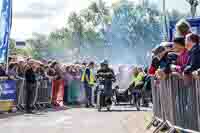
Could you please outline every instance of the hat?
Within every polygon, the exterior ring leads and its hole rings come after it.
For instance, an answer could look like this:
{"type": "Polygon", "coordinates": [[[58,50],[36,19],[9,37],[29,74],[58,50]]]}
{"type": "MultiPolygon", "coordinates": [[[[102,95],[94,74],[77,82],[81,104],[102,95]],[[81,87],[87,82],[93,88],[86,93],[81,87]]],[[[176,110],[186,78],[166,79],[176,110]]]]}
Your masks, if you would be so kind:
{"type": "Polygon", "coordinates": [[[108,65],[108,60],[103,60],[101,64],[104,65],[108,65]]]}

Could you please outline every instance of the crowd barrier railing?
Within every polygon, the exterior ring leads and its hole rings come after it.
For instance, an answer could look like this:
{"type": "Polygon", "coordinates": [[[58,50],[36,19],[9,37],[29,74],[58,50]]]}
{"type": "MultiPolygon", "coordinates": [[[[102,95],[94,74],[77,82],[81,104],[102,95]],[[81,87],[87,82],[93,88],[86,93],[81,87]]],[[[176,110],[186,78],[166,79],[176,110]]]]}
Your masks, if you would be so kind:
{"type": "MultiPolygon", "coordinates": [[[[155,80],[155,78],[152,78],[152,83],[153,105],[153,111],[155,119],[162,122],[163,124],[170,123],[167,125],[172,125],[172,128],[190,132],[194,131],[200,131],[200,80],[189,79],[189,77],[187,80],[181,79],[174,75],[172,75],[166,80],[155,80]]],[[[155,129],[159,131],[159,128],[155,129]]]]}
{"type": "MultiPolygon", "coordinates": [[[[37,107],[37,105],[45,104],[49,104],[51,103],[51,99],[52,93],[51,95],[52,89],[48,84],[50,82],[47,80],[43,80],[39,79],[41,80],[37,80],[36,85],[34,86],[36,86],[32,92],[33,93],[32,100],[32,105],[33,107],[37,107]]],[[[24,110],[26,105],[27,93],[27,89],[28,85],[24,79],[19,79],[21,80],[17,80],[16,89],[17,87],[16,96],[17,94],[17,99],[16,103],[17,103],[16,105],[19,110],[24,110]]]]}
{"type": "MultiPolygon", "coordinates": [[[[27,93],[27,89],[28,85],[26,85],[26,80],[21,78],[19,79],[14,80],[10,80],[7,78],[3,79],[0,79],[0,112],[7,112],[11,111],[15,108],[16,108],[21,111],[24,111],[26,106],[27,93]]],[[[38,107],[40,108],[41,106],[39,105],[48,105],[56,103],[57,105],[61,105],[62,101],[63,103],[64,91],[64,81],[62,80],[52,80],[52,81],[48,79],[40,79],[38,80],[37,81],[34,90],[32,91],[33,95],[31,99],[32,101],[32,106],[38,109],[38,107]]]]}
{"type": "Polygon", "coordinates": [[[46,79],[42,80],[39,80],[37,83],[37,93],[38,91],[37,95],[38,93],[36,100],[36,102],[34,103],[39,104],[51,104],[52,96],[51,82],[52,83],[50,80],[46,79]]]}

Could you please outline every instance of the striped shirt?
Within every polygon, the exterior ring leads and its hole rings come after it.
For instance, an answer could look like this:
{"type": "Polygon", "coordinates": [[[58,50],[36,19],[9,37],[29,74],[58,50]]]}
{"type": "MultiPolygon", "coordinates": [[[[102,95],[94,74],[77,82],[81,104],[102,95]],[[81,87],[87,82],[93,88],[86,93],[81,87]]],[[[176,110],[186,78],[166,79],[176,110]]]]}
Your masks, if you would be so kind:
{"type": "Polygon", "coordinates": [[[176,63],[177,66],[176,69],[178,72],[182,72],[187,64],[189,59],[189,54],[187,49],[184,49],[178,57],[176,63]]]}

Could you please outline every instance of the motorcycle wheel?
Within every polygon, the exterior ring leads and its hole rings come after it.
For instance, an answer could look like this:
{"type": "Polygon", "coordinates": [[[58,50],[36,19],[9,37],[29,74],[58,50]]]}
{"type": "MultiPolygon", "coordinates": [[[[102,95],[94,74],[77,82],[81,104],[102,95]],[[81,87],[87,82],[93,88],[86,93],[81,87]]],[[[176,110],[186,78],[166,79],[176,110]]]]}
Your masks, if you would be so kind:
{"type": "Polygon", "coordinates": [[[97,95],[97,106],[98,112],[101,112],[101,92],[98,92],[97,95]]]}

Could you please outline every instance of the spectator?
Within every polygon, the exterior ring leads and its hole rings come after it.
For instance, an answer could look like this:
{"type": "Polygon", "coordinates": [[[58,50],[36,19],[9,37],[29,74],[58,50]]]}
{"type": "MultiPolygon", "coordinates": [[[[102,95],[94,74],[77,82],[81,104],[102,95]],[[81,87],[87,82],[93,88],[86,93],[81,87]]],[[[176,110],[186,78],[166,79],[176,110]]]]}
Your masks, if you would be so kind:
{"type": "Polygon", "coordinates": [[[188,34],[191,33],[191,29],[190,31],[191,27],[190,25],[185,19],[181,19],[181,20],[177,22],[176,27],[176,32],[175,37],[184,37],[188,34]]]}
{"type": "Polygon", "coordinates": [[[8,76],[14,78],[18,77],[17,76],[17,72],[18,64],[16,63],[10,63],[8,69],[8,76]]]}
{"type": "Polygon", "coordinates": [[[6,75],[6,71],[4,65],[5,64],[0,64],[0,76],[3,77],[8,76],[6,75]]]}
{"type": "Polygon", "coordinates": [[[199,36],[197,34],[191,33],[192,34],[188,34],[186,37],[186,46],[189,51],[189,59],[187,64],[184,70],[185,75],[186,74],[190,74],[194,71],[195,71],[200,68],[200,51],[199,40],[199,36]]]}
{"type": "Polygon", "coordinates": [[[27,91],[26,95],[27,93],[26,104],[26,109],[27,113],[32,113],[32,103],[34,91],[36,87],[36,77],[35,72],[33,67],[34,67],[32,63],[30,61],[26,66],[25,74],[26,84],[26,93],[27,91]]]}
{"type": "Polygon", "coordinates": [[[68,100],[69,94],[70,93],[68,93],[71,82],[73,78],[70,72],[70,66],[66,66],[65,68],[64,77],[65,84],[64,87],[65,85],[64,90],[64,99],[63,99],[65,104],[70,102],[68,100]]]}
{"type": "Polygon", "coordinates": [[[177,55],[177,60],[176,58],[174,65],[173,63],[172,61],[171,70],[174,72],[181,72],[179,73],[183,72],[183,71],[185,67],[188,62],[188,58],[189,58],[188,54],[188,50],[185,47],[185,39],[182,37],[179,37],[175,38],[173,42],[174,42],[174,47],[173,51],[176,52],[173,54],[177,55]]]}
{"type": "Polygon", "coordinates": [[[137,89],[141,89],[141,86],[143,86],[144,82],[143,82],[145,77],[145,73],[142,67],[139,67],[137,68],[138,74],[135,80],[135,86],[137,89]]]}
{"type": "Polygon", "coordinates": [[[138,71],[137,67],[134,67],[132,73],[133,73],[132,78],[131,84],[129,88],[131,89],[135,87],[135,83],[139,72],[138,71]]]}
{"type": "Polygon", "coordinates": [[[169,63],[168,54],[171,50],[172,45],[170,44],[172,43],[168,43],[164,45],[162,45],[162,44],[156,48],[152,50],[153,54],[152,61],[151,65],[149,69],[149,73],[150,75],[154,75],[157,73],[157,74],[160,72],[157,72],[158,71],[162,72],[160,71],[162,71],[163,74],[164,72],[167,73],[169,72],[168,67],[169,69],[169,63]]]}
{"type": "Polygon", "coordinates": [[[155,48],[152,50],[153,55],[152,58],[152,62],[149,70],[149,74],[151,75],[155,75],[155,74],[157,70],[160,66],[161,62],[161,59],[163,55],[161,54],[165,52],[165,47],[163,46],[159,46],[155,48]]]}
{"type": "Polygon", "coordinates": [[[54,79],[56,75],[56,73],[54,69],[52,67],[48,66],[46,68],[46,74],[45,74],[47,78],[52,79],[54,79]]]}
{"type": "Polygon", "coordinates": [[[25,69],[26,65],[25,62],[21,61],[18,63],[17,73],[17,77],[20,78],[24,78],[25,76],[25,69]]]}

